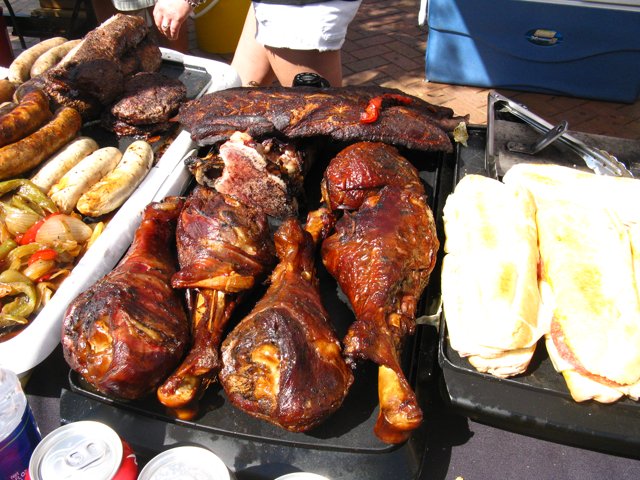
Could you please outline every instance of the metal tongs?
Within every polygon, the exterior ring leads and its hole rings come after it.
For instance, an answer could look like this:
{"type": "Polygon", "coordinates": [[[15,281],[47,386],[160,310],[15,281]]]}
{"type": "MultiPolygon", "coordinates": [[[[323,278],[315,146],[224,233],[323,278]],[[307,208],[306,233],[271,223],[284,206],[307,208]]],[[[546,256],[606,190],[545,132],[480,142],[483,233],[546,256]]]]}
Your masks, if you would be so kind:
{"type": "Polygon", "coordinates": [[[529,125],[539,132],[544,136],[531,146],[511,145],[512,150],[530,154],[535,153],[550,143],[557,140],[581,157],[589,168],[598,174],[623,177],[634,177],[627,167],[614,156],[603,150],[592,148],[565,131],[568,123],[564,122],[555,127],[551,124],[528,110],[524,105],[515,102],[494,91],[490,91],[488,102],[488,128],[486,153],[488,159],[493,159],[496,153],[494,130],[495,112],[506,112],[511,114],[529,125]]]}

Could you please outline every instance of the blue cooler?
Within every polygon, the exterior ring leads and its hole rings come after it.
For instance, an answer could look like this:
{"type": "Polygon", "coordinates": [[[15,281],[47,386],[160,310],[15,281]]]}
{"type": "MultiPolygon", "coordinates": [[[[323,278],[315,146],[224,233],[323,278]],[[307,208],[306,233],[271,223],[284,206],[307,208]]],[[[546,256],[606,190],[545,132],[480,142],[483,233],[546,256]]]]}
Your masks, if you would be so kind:
{"type": "Polygon", "coordinates": [[[426,57],[426,77],[428,81],[485,87],[530,91],[620,102],[633,103],[640,95],[640,0],[584,1],[558,0],[429,0],[427,18],[429,28],[426,57]]]}

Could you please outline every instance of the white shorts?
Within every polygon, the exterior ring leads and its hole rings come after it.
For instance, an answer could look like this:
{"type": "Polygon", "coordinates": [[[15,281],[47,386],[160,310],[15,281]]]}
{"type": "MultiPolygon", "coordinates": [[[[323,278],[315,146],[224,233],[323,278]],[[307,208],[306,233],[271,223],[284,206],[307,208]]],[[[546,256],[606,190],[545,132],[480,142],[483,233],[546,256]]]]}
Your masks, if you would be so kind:
{"type": "Polygon", "coordinates": [[[361,1],[352,1],[335,0],[322,3],[307,4],[298,6],[292,5],[281,5],[253,2],[257,26],[256,39],[260,44],[275,48],[287,48],[299,50],[317,50],[322,51],[339,50],[344,43],[348,27],[358,11],[361,1]]]}
{"type": "Polygon", "coordinates": [[[127,12],[128,14],[132,14],[131,12],[148,8],[154,6],[156,0],[112,0],[112,3],[117,10],[123,12],[127,12]]]}

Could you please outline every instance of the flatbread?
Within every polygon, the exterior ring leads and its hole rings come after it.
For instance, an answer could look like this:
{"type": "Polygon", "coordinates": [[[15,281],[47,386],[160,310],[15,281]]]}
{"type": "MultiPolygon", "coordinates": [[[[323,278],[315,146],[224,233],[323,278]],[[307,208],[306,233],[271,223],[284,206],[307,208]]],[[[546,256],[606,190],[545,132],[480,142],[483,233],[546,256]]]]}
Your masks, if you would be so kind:
{"type": "Polygon", "coordinates": [[[553,312],[552,326],[545,339],[547,350],[556,370],[562,373],[572,396],[577,401],[592,399],[609,404],[624,395],[637,399],[640,392],[640,201],[640,181],[629,178],[602,176],[554,165],[519,164],[511,168],[504,177],[505,183],[528,188],[534,196],[542,267],[540,285],[543,306],[553,312]]]}
{"type": "Polygon", "coordinates": [[[458,184],[454,193],[448,197],[444,209],[445,249],[442,271],[442,299],[451,347],[462,356],[468,356],[477,369],[499,376],[510,376],[526,371],[537,342],[545,332],[545,327],[538,323],[540,297],[537,282],[538,255],[534,200],[527,189],[508,186],[494,179],[478,175],[467,175],[458,184]]]}

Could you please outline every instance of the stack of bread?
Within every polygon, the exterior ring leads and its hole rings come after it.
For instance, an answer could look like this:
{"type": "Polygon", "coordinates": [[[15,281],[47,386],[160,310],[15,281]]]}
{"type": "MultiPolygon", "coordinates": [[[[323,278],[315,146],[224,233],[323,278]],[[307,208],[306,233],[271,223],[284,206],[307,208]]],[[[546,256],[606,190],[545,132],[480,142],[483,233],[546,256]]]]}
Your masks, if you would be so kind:
{"type": "MultiPolygon", "coordinates": [[[[451,345],[463,355],[468,354],[469,344],[482,342],[484,348],[495,331],[494,345],[508,346],[504,335],[513,330],[513,352],[520,352],[527,343],[519,339],[520,312],[538,307],[537,333],[542,332],[549,356],[556,370],[563,374],[572,398],[577,401],[594,400],[605,403],[613,402],[625,395],[637,401],[640,396],[640,207],[640,183],[637,179],[601,176],[562,166],[546,164],[517,164],[506,173],[502,183],[496,180],[479,182],[472,178],[480,191],[463,198],[467,176],[461,181],[445,207],[446,254],[443,266],[443,301],[451,345]],[[531,281],[531,266],[521,261],[517,264],[511,258],[512,247],[503,247],[505,253],[491,256],[497,265],[491,267],[486,259],[493,253],[485,240],[494,236],[495,244],[507,242],[507,238],[531,248],[534,243],[539,256],[539,276],[536,287],[540,295],[538,304],[533,293],[520,297],[512,296],[511,317],[505,314],[505,292],[513,291],[519,283],[531,281]],[[534,218],[536,238],[508,237],[504,228],[513,229],[518,220],[501,218],[513,208],[520,208],[517,201],[504,195],[503,191],[516,192],[525,199],[527,191],[533,204],[521,213],[529,221],[534,218]],[[473,265],[450,261],[462,237],[466,248],[473,248],[476,255],[486,255],[473,265]],[[505,264],[518,269],[516,274],[497,276],[496,272],[505,271],[505,264]],[[466,223],[459,224],[458,212],[468,210],[466,223]],[[471,302],[464,312],[457,304],[461,302],[471,302]],[[477,245],[467,246],[474,237],[477,245]],[[469,296],[470,282],[475,290],[469,296]],[[487,218],[484,223],[473,216],[487,218]]],[[[475,367],[495,374],[491,369],[475,367]]]]}

